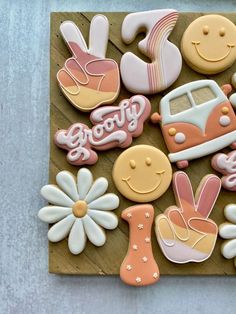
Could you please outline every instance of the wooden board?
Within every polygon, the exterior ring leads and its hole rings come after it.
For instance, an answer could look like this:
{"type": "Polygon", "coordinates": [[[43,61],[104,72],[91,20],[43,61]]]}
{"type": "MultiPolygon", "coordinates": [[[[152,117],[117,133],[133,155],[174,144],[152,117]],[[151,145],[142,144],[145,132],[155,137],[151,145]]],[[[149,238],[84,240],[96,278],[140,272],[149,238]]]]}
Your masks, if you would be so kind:
{"type": "MultiPolygon", "coordinates": [[[[90,22],[95,13],[51,13],[51,40],[50,63],[50,115],[51,119],[50,138],[50,183],[55,183],[55,175],[60,171],[65,169],[77,174],[78,168],[67,163],[65,151],[56,147],[53,142],[53,136],[58,129],[67,128],[73,123],[78,122],[89,124],[89,114],[80,112],[73,107],[62,94],[56,80],[56,74],[70,54],[59,32],[60,23],[65,20],[72,20],[78,25],[87,40],[90,22]]],[[[88,242],[86,248],[82,254],[75,256],[70,253],[67,246],[67,239],[55,244],[49,242],[49,271],[54,273],[67,274],[81,274],[114,275],[119,274],[119,267],[127,252],[129,231],[127,223],[119,219],[119,227],[113,231],[106,231],[107,241],[103,247],[97,248],[88,242]]],[[[207,261],[200,263],[190,263],[183,265],[179,265],[169,262],[159,249],[153,230],[152,241],[154,256],[160,268],[161,275],[235,275],[236,271],[232,260],[227,260],[222,257],[220,251],[222,240],[218,238],[213,254],[207,261]]],[[[120,31],[122,22],[127,13],[105,13],[110,23],[110,39],[106,56],[114,59],[119,63],[123,53],[130,51],[145,59],[137,50],[137,43],[143,36],[138,36],[134,43],[128,46],[121,42],[120,31]]],[[[133,204],[119,194],[115,188],[111,178],[112,165],[123,149],[116,149],[99,153],[99,160],[97,164],[89,167],[95,178],[105,176],[109,181],[109,192],[117,193],[120,198],[120,207],[114,212],[120,217],[122,210],[133,204]]],[[[167,90],[160,94],[149,97],[152,104],[152,112],[156,111],[160,100],[162,96],[178,86],[197,79],[212,78],[219,84],[229,83],[231,76],[236,70],[236,64],[223,73],[211,77],[196,73],[184,63],[179,79],[167,90]]],[[[167,150],[159,127],[148,122],[144,126],[144,134],[133,141],[133,145],[140,144],[147,144],[156,146],[167,154],[167,150]]],[[[191,162],[189,167],[186,171],[190,177],[194,190],[203,176],[209,173],[215,173],[210,166],[211,155],[191,162]]],[[[214,220],[218,225],[224,221],[223,210],[224,206],[232,202],[236,202],[235,193],[222,190],[210,218],[214,220]]],[[[183,32],[192,21],[203,14],[197,13],[182,13],[170,38],[175,45],[179,46],[183,32]]],[[[171,187],[164,195],[153,203],[156,215],[162,212],[169,206],[175,204],[173,193],[171,187]]],[[[128,98],[132,95],[122,86],[117,103],[124,98],[128,98]]],[[[234,14],[222,14],[236,24],[236,13],[234,14]]],[[[229,152],[227,147],[223,152],[229,152]]],[[[173,164],[173,171],[177,170],[173,164]]]]}

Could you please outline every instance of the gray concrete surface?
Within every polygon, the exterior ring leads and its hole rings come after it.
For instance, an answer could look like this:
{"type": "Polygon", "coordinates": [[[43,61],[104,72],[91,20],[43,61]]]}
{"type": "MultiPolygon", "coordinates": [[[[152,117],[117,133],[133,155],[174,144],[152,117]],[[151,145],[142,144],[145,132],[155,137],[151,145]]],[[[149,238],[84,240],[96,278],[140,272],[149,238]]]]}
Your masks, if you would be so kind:
{"type": "Polygon", "coordinates": [[[0,155],[0,176],[1,180],[0,193],[0,313],[25,313],[68,313],[118,313],[221,313],[236,313],[236,278],[216,277],[162,277],[160,283],[152,287],[137,289],[123,285],[118,277],[101,278],[93,277],[73,277],[48,274],[47,242],[46,238],[47,226],[36,219],[37,210],[45,204],[39,194],[40,187],[47,183],[48,174],[49,114],[49,20],[51,11],[130,11],[169,7],[184,11],[233,11],[236,7],[236,1],[195,1],[191,5],[190,1],[156,1],[152,0],[140,1],[123,0],[109,1],[70,1],[0,0],[0,140],[1,144],[0,155]]]}

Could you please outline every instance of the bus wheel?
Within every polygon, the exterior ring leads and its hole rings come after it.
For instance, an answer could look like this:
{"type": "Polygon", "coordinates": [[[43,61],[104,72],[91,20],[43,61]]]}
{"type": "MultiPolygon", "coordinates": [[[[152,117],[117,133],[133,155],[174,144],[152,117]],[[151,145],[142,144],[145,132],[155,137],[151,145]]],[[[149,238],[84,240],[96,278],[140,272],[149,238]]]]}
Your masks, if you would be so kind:
{"type": "Polygon", "coordinates": [[[189,163],[187,160],[181,160],[183,161],[178,161],[176,164],[179,169],[183,169],[188,167],[189,163]]]}
{"type": "Polygon", "coordinates": [[[232,149],[236,149],[236,141],[234,142],[230,145],[231,150],[232,149]]]}

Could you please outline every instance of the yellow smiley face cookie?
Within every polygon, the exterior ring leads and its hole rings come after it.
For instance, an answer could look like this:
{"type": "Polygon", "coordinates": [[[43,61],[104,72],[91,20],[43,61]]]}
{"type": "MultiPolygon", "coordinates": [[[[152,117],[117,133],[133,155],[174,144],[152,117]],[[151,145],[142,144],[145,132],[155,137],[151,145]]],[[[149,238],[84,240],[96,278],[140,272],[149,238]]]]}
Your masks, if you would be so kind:
{"type": "Polygon", "coordinates": [[[236,61],[236,26],[228,19],[219,15],[205,15],[194,20],[185,31],[181,43],[181,52],[187,64],[196,71],[205,74],[215,74],[223,71],[230,67],[236,61]]]}
{"type": "Polygon", "coordinates": [[[169,161],[163,152],[154,147],[147,145],[137,145],[125,150],[116,160],[114,165],[112,174],[114,183],[121,194],[123,194],[126,198],[136,202],[140,202],[140,203],[153,201],[161,196],[168,188],[170,184],[172,176],[172,169],[169,161]]]}

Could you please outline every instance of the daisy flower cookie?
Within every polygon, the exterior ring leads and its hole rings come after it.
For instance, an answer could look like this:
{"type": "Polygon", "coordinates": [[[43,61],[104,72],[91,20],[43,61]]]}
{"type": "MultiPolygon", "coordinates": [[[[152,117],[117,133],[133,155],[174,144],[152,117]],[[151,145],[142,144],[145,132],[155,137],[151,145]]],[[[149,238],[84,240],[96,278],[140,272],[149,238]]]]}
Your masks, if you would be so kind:
{"type": "Polygon", "coordinates": [[[221,248],[222,255],[227,259],[231,259],[234,258],[234,264],[236,268],[236,204],[230,204],[226,206],[224,210],[224,214],[226,218],[229,222],[222,223],[219,227],[219,235],[224,239],[226,239],[221,248]]]}
{"type": "Polygon", "coordinates": [[[39,211],[38,216],[42,221],[52,224],[55,223],[48,232],[48,239],[52,242],[59,242],[68,236],[68,245],[69,249],[72,254],[79,254],[85,249],[87,237],[95,246],[101,246],[105,244],[106,240],[106,236],[103,228],[110,230],[116,229],[118,223],[118,219],[116,215],[110,212],[119,206],[119,199],[114,193],[105,193],[108,187],[108,182],[106,178],[100,177],[93,182],[93,177],[91,172],[87,168],[82,168],[78,171],[77,180],[69,171],[62,171],[57,174],[56,179],[57,185],[45,185],[41,190],[41,194],[51,205],[44,207],[39,211]]]}

